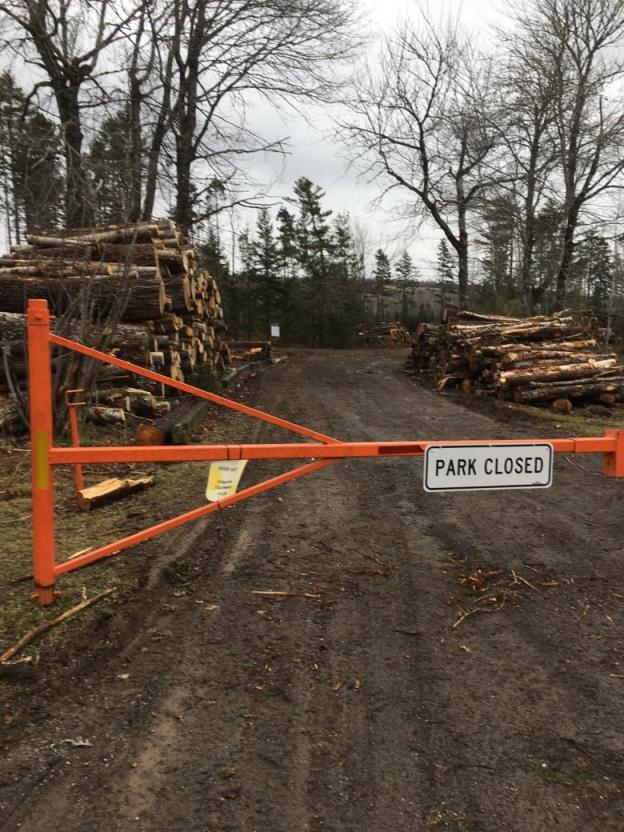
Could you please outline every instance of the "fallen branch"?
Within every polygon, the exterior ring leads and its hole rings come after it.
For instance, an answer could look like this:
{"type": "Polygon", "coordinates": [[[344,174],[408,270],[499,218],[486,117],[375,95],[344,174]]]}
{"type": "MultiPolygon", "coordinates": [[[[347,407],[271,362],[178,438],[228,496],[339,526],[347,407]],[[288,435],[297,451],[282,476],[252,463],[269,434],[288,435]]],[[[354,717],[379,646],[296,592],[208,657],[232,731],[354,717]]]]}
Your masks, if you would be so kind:
{"type": "Polygon", "coordinates": [[[252,594],[264,597],[275,598],[297,597],[310,598],[320,598],[320,593],[303,592],[281,591],[265,590],[267,591],[253,590],[252,594]]]}
{"type": "Polygon", "coordinates": [[[31,629],[20,638],[15,644],[0,655],[0,664],[8,661],[36,637],[63,622],[115,592],[117,588],[111,588],[101,592],[89,599],[85,600],[53,619],[44,622],[31,629]]]}

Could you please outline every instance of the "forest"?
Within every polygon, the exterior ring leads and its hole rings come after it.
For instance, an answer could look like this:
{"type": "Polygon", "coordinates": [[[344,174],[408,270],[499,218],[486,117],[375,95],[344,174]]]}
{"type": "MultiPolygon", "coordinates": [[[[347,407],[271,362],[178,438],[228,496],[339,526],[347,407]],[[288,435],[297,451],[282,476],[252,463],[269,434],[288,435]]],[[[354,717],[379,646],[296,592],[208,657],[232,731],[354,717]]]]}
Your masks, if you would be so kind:
{"type": "Polygon", "coordinates": [[[412,254],[421,234],[438,240],[429,256],[427,276],[457,287],[460,305],[509,314],[533,314],[567,307],[592,308],[603,324],[621,330],[624,325],[621,202],[624,162],[624,103],[622,98],[624,6],[619,0],[528,0],[508,11],[484,34],[466,29],[452,3],[440,9],[414,3],[410,14],[382,33],[365,21],[365,9],[333,0],[122,0],[11,0],[0,5],[0,208],[6,246],[23,243],[26,232],[169,217],[189,235],[222,287],[226,317],[234,336],[266,337],[271,323],[280,323],[284,341],[315,346],[346,346],[369,314],[366,297],[381,295],[389,281],[416,282],[421,264],[412,254]],[[276,111],[291,107],[313,124],[321,108],[331,112],[335,145],[367,182],[374,183],[395,224],[395,241],[386,252],[377,228],[342,210],[332,210],[332,193],[313,170],[291,183],[291,196],[277,195],[254,175],[252,161],[263,155],[287,155],[290,146],[276,128],[259,130],[250,113],[258,102],[276,111]]]}

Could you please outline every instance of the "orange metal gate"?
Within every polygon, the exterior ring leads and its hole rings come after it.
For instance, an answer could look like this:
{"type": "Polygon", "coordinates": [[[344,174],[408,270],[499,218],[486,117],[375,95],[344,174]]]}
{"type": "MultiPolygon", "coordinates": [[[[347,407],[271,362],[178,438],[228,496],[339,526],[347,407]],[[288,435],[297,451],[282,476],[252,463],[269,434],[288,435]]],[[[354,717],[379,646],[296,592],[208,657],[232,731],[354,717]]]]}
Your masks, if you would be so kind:
{"type": "MultiPolygon", "coordinates": [[[[430,446],[466,445],[466,441],[344,442],[319,432],[160,374],[54,334],[50,330],[50,316],[46,300],[29,300],[27,311],[33,515],[33,558],[34,598],[43,605],[52,603],[56,594],[55,585],[57,576],[83,567],[194,520],[347,458],[385,458],[393,456],[422,456],[430,446]],[[291,431],[308,441],[295,443],[198,445],[185,446],[55,447],[53,443],[53,409],[50,347],[52,343],[236,411],[291,431]],[[310,461],[287,472],[244,489],[233,495],[205,505],[73,558],[57,562],[55,553],[54,468],[58,465],[101,464],[127,462],[165,462],[268,459],[309,459],[310,461]]],[[[549,442],[557,453],[599,453],[604,455],[604,474],[614,477],[624,477],[624,431],[607,431],[604,437],[514,441],[514,445],[549,442]]],[[[509,440],[476,440],[469,444],[491,446],[509,444],[509,440]]]]}

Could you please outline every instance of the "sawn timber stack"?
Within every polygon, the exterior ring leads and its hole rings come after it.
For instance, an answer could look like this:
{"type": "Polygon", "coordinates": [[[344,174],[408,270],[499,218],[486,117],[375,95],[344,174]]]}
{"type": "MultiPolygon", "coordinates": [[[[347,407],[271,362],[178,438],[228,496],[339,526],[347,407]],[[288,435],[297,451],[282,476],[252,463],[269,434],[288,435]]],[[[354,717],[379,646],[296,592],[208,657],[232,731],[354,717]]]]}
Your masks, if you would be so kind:
{"type": "MultiPolygon", "coordinates": [[[[24,324],[17,313],[24,314],[29,298],[46,298],[55,317],[69,316],[80,302],[93,320],[93,327],[112,329],[108,351],[119,357],[183,381],[198,367],[204,367],[214,374],[221,374],[228,362],[228,347],[223,339],[226,331],[219,290],[216,282],[206,270],[201,269],[198,254],[171,220],[160,220],[146,223],[71,229],[26,235],[27,244],[12,246],[9,254],[0,257],[0,337],[12,372],[19,381],[25,374],[24,324]]],[[[130,386],[130,379],[109,371],[111,385],[120,382],[130,386]]],[[[0,379],[0,387],[7,387],[4,371],[0,379]]]]}
{"type": "Polygon", "coordinates": [[[459,385],[464,392],[482,396],[491,395],[521,403],[538,404],[554,403],[555,409],[570,410],[574,400],[598,400],[608,405],[624,397],[624,367],[616,354],[600,351],[601,333],[592,317],[565,310],[552,316],[538,316],[524,319],[482,314],[466,311],[445,312],[445,322],[439,325],[421,324],[417,328],[407,366],[414,374],[432,374],[437,390],[459,385]]]}

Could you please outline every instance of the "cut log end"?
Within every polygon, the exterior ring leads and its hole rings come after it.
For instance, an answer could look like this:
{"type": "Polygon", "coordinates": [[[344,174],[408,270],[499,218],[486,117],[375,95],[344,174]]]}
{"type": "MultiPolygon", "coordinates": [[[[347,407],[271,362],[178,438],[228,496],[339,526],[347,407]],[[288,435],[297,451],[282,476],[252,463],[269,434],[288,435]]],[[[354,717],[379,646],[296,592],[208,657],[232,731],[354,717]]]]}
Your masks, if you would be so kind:
{"type": "Polygon", "coordinates": [[[565,398],[559,398],[552,402],[551,408],[553,412],[558,413],[565,414],[570,413],[573,409],[572,403],[569,399],[565,398]]]}

